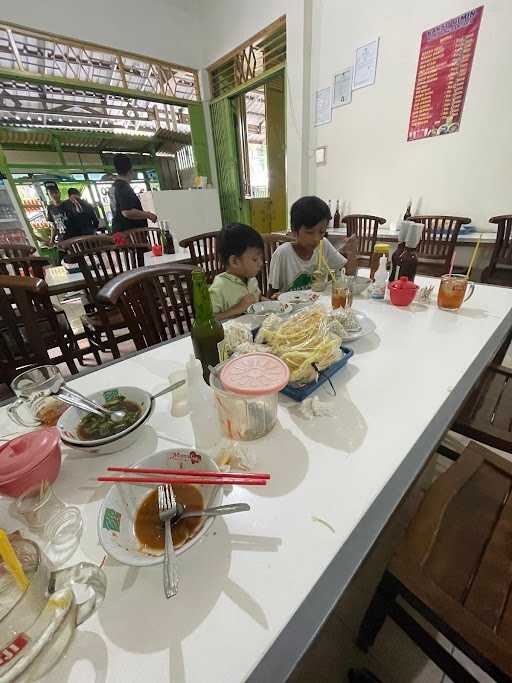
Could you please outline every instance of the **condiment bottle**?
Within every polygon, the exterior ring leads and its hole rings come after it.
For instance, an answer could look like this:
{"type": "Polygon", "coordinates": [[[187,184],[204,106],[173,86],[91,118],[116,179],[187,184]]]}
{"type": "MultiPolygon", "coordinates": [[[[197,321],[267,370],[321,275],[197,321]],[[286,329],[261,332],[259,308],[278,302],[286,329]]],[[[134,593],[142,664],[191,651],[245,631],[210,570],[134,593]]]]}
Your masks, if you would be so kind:
{"type": "Polygon", "coordinates": [[[339,208],[339,198],[336,203],[336,208],[333,220],[333,228],[337,230],[340,226],[340,220],[341,218],[339,208]]]}
{"type": "Polygon", "coordinates": [[[204,382],[201,363],[191,354],[186,366],[187,376],[188,404],[194,435],[196,448],[206,450],[215,446],[222,438],[212,389],[204,382]]]}
{"type": "Polygon", "coordinates": [[[330,217],[328,221],[327,228],[332,227],[332,204],[330,198],[328,201],[329,215],[330,217]]]}
{"type": "Polygon", "coordinates": [[[404,251],[400,257],[398,275],[398,279],[406,277],[413,282],[415,278],[418,262],[418,258],[416,252],[417,247],[421,238],[423,228],[423,224],[409,224],[409,228],[404,251]]]}
{"type": "Polygon", "coordinates": [[[371,298],[376,299],[384,299],[386,290],[387,270],[387,257],[384,253],[380,258],[379,266],[375,274],[374,282],[372,286],[371,293],[371,298]]]}
{"type": "Polygon", "coordinates": [[[391,262],[391,270],[389,278],[389,282],[391,282],[398,278],[398,270],[401,257],[406,247],[406,242],[409,225],[409,223],[405,220],[400,224],[397,248],[395,250],[392,255],[391,262]]]}
{"type": "Polygon", "coordinates": [[[404,221],[408,221],[411,217],[411,202],[409,201],[407,208],[404,214],[403,219],[404,221]]]}
{"type": "Polygon", "coordinates": [[[376,243],[370,261],[370,279],[374,280],[374,276],[379,266],[380,262],[380,258],[384,255],[386,256],[386,263],[389,258],[389,245],[381,243],[376,243]]]}
{"type": "Polygon", "coordinates": [[[205,382],[209,383],[209,365],[216,366],[219,362],[222,352],[222,343],[224,339],[224,332],[222,324],[215,319],[204,271],[194,271],[192,275],[193,287],[193,306],[195,317],[191,330],[191,336],[196,358],[201,362],[203,369],[203,375],[205,382]]]}

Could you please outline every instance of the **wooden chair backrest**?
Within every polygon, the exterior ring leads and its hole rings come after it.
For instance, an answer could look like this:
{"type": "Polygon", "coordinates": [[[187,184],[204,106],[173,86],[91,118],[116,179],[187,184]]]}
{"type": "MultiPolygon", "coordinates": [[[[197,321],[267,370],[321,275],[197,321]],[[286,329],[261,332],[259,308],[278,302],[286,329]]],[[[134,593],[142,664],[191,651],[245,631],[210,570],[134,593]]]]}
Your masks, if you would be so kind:
{"type": "Polygon", "coordinates": [[[16,256],[18,257],[4,258],[0,258],[0,273],[6,275],[32,277],[44,279],[44,269],[50,265],[48,260],[46,258],[35,256],[16,256]]]}
{"type": "Polygon", "coordinates": [[[67,253],[68,254],[77,254],[87,250],[105,247],[114,244],[111,235],[99,234],[93,235],[86,235],[65,240],[58,243],[59,250],[67,253]]]}
{"type": "Polygon", "coordinates": [[[492,276],[495,269],[501,266],[512,266],[512,215],[502,215],[489,218],[489,222],[498,225],[495,245],[488,269],[488,275],[492,276]]]}
{"type": "Polygon", "coordinates": [[[69,342],[65,339],[49,296],[47,284],[40,278],[0,275],[0,381],[9,382],[16,376],[17,370],[55,362],[55,357],[50,358],[45,341],[51,338],[53,348],[59,347],[61,354],[59,362],[64,359],[72,372],[77,372],[69,342]]]}
{"type": "Polygon", "coordinates": [[[264,253],[263,266],[258,278],[259,284],[263,295],[266,295],[269,285],[269,278],[271,258],[274,253],[279,246],[287,242],[295,242],[295,237],[290,233],[285,235],[277,233],[271,233],[262,235],[264,243],[264,253]]]}
{"type": "Polygon", "coordinates": [[[448,272],[460,229],[462,225],[469,224],[472,220],[466,217],[435,215],[416,215],[411,218],[412,221],[424,224],[421,240],[417,250],[418,255],[423,262],[431,262],[433,269],[432,274],[442,274],[437,271],[448,272]]]}
{"type": "Polygon", "coordinates": [[[207,281],[210,285],[216,275],[224,271],[224,267],[220,260],[217,250],[217,237],[220,231],[214,231],[193,236],[180,241],[180,246],[189,249],[190,256],[193,264],[201,268],[205,271],[207,281]]]}
{"type": "MultiPolygon", "coordinates": [[[[137,228],[126,230],[121,234],[126,238],[127,244],[146,248],[146,250],[150,250],[154,244],[161,244],[162,238],[162,233],[160,229],[155,227],[151,227],[147,228],[137,228]]],[[[164,231],[166,239],[172,246],[172,237],[168,231],[164,231]]]]}
{"type": "Polygon", "coordinates": [[[192,306],[192,273],[194,266],[166,263],[137,269],[120,274],[104,285],[97,295],[97,300],[100,305],[111,307],[115,305],[121,313],[137,348],[143,349],[191,331],[193,317],[192,306]]]}
{"type": "Polygon", "coordinates": [[[36,251],[35,247],[31,245],[27,244],[10,243],[6,242],[0,242],[0,257],[3,258],[24,257],[33,255],[36,251]]]}
{"type": "Polygon", "coordinates": [[[77,261],[85,281],[90,301],[94,301],[98,292],[105,283],[120,274],[138,267],[137,254],[136,250],[128,247],[118,247],[113,245],[84,250],[76,254],[77,261]]]}
{"type": "Polygon", "coordinates": [[[346,224],[347,237],[351,237],[352,235],[356,235],[358,239],[358,256],[371,256],[374,250],[375,245],[377,241],[377,235],[378,227],[386,222],[386,219],[378,216],[362,214],[351,214],[343,217],[342,222],[346,224]]]}

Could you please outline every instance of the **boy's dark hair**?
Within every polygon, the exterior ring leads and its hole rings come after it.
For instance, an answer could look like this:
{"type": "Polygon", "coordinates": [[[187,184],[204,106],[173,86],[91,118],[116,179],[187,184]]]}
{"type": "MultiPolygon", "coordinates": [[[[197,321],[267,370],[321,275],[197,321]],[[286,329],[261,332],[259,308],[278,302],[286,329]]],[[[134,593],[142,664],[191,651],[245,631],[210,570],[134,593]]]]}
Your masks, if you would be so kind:
{"type": "Polygon", "coordinates": [[[217,238],[217,249],[221,260],[224,266],[228,266],[230,256],[241,256],[248,248],[252,247],[264,250],[264,245],[263,240],[260,234],[251,227],[245,224],[237,223],[232,223],[222,228],[217,238]]]}
{"type": "Polygon", "coordinates": [[[47,182],[45,185],[46,190],[49,192],[55,192],[59,191],[58,185],[54,182],[47,182]]]}
{"type": "Polygon", "coordinates": [[[119,175],[126,175],[132,168],[132,164],[130,159],[127,155],[120,153],[116,153],[113,158],[113,164],[116,171],[119,175]]]}
{"type": "Polygon", "coordinates": [[[292,206],[290,212],[290,220],[291,230],[296,232],[302,227],[312,228],[323,220],[330,220],[331,214],[329,207],[323,200],[316,196],[306,196],[297,200],[292,206]]]}
{"type": "Polygon", "coordinates": [[[73,187],[68,189],[68,197],[71,197],[72,195],[76,195],[80,197],[80,192],[77,188],[73,188],[73,187]]]}

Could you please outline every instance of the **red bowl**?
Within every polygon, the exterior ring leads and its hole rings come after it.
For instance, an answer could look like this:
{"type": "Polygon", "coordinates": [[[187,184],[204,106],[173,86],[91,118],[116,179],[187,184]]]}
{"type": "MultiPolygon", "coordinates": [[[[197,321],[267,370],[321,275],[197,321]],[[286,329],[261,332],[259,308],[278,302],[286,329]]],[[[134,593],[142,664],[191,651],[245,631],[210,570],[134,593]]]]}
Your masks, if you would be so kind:
{"type": "Polygon", "coordinates": [[[58,430],[53,427],[46,429],[42,429],[22,435],[0,446],[0,493],[13,497],[17,497],[27,490],[38,485],[44,480],[53,483],[59,474],[61,463],[61,453],[58,430]]]}
{"type": "Polygon", "coordinates": [[[406,306],[410,305],[413,301],[416,295],[417,290],[419,289],[418,285],[410,286],[406,287],[408,288],[395,287],[390,284],[389,289],[391,303],[396,306],[406,306]]]}

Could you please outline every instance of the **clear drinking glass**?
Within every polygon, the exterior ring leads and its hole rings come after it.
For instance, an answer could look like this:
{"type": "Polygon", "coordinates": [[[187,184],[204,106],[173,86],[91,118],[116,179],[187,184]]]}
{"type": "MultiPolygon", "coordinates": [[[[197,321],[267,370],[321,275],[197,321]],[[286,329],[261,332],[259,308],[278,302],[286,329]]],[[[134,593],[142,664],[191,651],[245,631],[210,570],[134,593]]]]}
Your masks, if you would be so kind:
{"type": "Polygon", "coordinates": [[[442,275],[437,299],[438,307],[444,310],[457,310],[461,307],[462,303],[468,300],[474,294],[475,285],[469,282],[467,276],[455,274],[449,275],[442,275]],[[469,293],[466,297],[465,295],[469,285],[469,293]]]}

